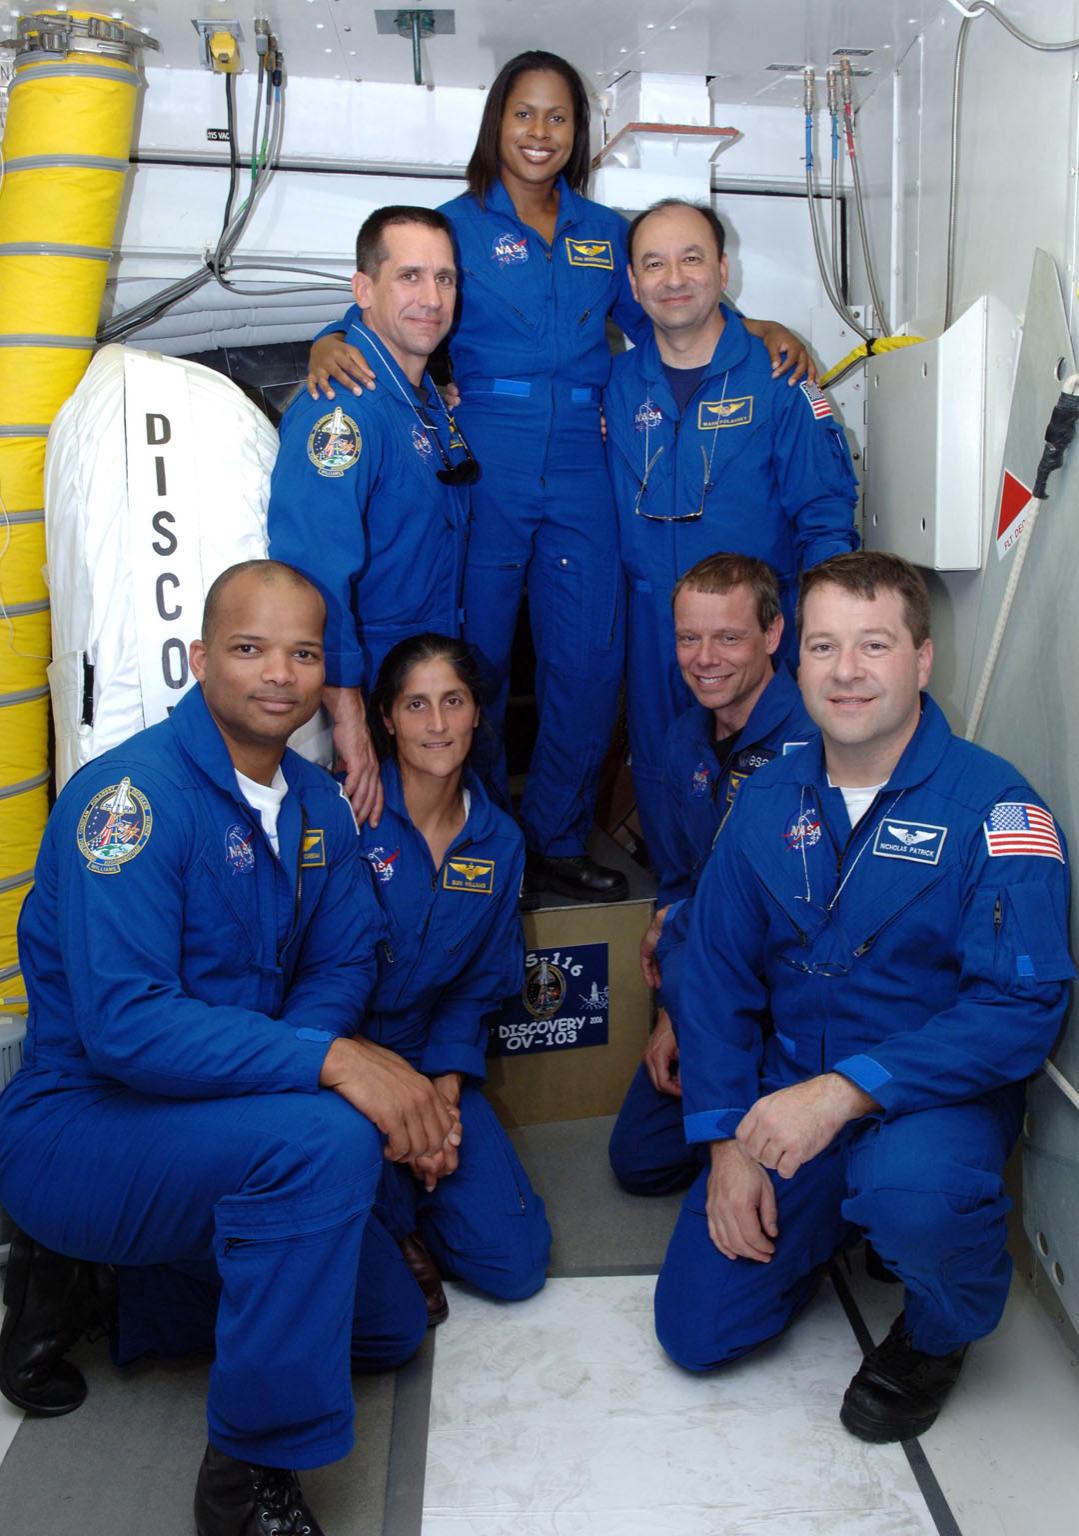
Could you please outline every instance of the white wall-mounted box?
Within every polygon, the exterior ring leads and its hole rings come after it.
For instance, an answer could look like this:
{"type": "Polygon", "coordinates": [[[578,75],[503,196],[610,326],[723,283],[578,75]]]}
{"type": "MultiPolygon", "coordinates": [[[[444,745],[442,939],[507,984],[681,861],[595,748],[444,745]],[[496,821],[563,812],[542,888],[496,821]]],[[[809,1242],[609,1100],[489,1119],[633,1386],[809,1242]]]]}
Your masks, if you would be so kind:
{"type": "Polygon", "coordinates": [[[866,547],[891,550],[919,566],[937,571],[979,570],[983,561],[987,495],[995,494],[1013,369],[1015,319],[992,295],[978,298],[940,338],[870,358],[867,367],[867,424],[865,538],[866,547]]]}

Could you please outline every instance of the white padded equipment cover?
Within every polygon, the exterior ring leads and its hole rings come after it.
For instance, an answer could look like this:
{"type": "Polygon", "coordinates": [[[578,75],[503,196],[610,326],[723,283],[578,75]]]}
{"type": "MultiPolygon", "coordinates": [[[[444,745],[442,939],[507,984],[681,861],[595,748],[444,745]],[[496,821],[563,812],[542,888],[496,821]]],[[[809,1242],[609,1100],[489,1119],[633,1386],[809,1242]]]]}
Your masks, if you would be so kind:
{"type": "Polygon", "coordinates": [[[78,387],[57,414],[47,439],[45,513],[54,660],[48,669],[56,736],[56,777],[58,790],[79,766],[165,716],[191,684],[186,645],[199,634],[205,593],[218,574],[233,563],[265,556],[269,479],[278,448],[277,431],[237,386],[219,373],[189,361],[110,344],[96,354],[78,387]]]}

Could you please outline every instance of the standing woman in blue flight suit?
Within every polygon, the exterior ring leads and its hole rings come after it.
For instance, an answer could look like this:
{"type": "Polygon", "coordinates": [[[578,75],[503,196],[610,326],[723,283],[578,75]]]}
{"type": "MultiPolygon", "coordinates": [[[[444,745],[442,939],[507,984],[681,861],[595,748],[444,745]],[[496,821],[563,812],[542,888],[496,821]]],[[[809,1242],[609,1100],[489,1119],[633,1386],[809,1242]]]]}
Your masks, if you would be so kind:
{"type": "Polygon", "coordinates": [[[397,643],[383,661],[368,710],[381,770],[385,804],[379,826],[361,830],[361,850],[372,865],[389,935],[377,948],[378,976],[361,1032],[429,1077],[446,1101],[461,1113],[461,1148],[403,1165],[384,1165],[378,1211],[425,1289],[431,1323],[445,1317],[446,1305],[430,1255],[440,1271],[506,1301],[527,1297],[544,1284],[551,1238],[544,1208],[479,1086],[484,1078],[488,1016],[523,983],[523,942],[516,908],[524,862],[523,839],[515,821],[489,801],[480,781],[466,766],[479,720],[480,681],[477,665],[463,641],[427,633],[397,643]]]}
{"type": "MultiPolygon", "coordinates": [[[[621,897],[626,885],[620,873],[598,866],[584,851],[594,812],[600,766],[615,722],[623,660],[624,593],[617,552],[617,529],[600,428],[599,399],[611,366],[605,326],[608,315],[636,342],[651,329],[631,293],[626,270],[626,220],[583,195],[590,169],[588,96],[576,70],[559,56],[537,50],[520,54],[502,68],[490,89],[468,173],[469,191],[441,208],[453,226],[461,275],[460,304],[450,342],[459,418],[483,471],[472,493],[472,524],[464,585],[465,635],[482,659],[489,692],[488,716],[500,738],[507,697],[511,645],[526,582],[534,642],[539,729],[520,812],[529,851],[529,876],[570,895],[621,897]]],[[[329,377],[349,386],[371,382],[364,359],[332,330],[313,350],[308,389],[333,395],[329,377]]],[[[774,359],[785,349],[801,373],[807,361],[798,343],[781,328],[747,322],[756,333],[765,334],[774,359]]]]}

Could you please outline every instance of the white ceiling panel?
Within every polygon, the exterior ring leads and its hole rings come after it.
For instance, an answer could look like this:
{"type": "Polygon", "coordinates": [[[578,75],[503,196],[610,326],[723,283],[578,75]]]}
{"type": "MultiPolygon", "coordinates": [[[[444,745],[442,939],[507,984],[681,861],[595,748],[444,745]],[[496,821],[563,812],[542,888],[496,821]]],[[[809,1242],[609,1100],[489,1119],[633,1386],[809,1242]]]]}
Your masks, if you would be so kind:
{"type": "MultiPolygon", "coordinates": [[[[422,44],[423,80],[429,85],[485,87],[508,57],[526,48],[542,45],[571,59],[595,88],[602,88],[629,69],[717,77],[713,95],[721,101],[797,105],[801,102],[801,79],[767,69],[772,64],[812,65],[822,71],[835,51],[847,47],[868,50],[858,63],[872,72],[858,87],[863,100],[883,72],[888,72],[920,30],[957,21],[946,0],[588,0],[462,0],[453,7],[455,34],[434,36],[422,44]]],[[[191,69],[200,63],[200,44],[193,20],[239,24],[242,62],[250,69],[255,64],[254,19],[265,16],[277,36],[290,74],[317,78],[411,83],[412,51],[409,39],[377,32],[374,4],[367,0],[273,0],[261,8],[231,0],[115,0],[101,10],[149,33],[161,43],[161,53],[146,55],[147,68],[191,69]]],[[[0,37],[13,35],[18,17],[34,8],[0,0],[0,37]]]]}

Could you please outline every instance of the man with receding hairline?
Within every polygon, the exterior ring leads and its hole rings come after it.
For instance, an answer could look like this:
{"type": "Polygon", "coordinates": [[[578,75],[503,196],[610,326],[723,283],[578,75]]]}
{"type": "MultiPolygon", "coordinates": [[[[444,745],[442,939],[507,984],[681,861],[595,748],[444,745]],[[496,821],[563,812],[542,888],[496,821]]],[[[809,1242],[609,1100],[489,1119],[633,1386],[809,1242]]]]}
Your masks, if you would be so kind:
{"type": "Polygon", "coordinates": [[[799,570],[857,545],[852,516],[857,491],[845,440],[825,395],[808,379],[794,386],[774,376],[767,351],[722,299],[730,273],[723,225],[711,208],[670,198],[637,215],[629,230],[629,274],[633,292],[652,323],[653,335],[615,359],[604,398],[608,452],[627,582],[627,703],[632,767],[644,840],[657,870],[667,862],[661,792],[664,747],[670,726],[692,701],[676,667],[670,605],[675,584],[689,567],[718,549],[761,558],[777,572],[788,631],[782,655],[791,655],[794,590],[799,570]]]}
{"type": "Polygon", "coordinates": [[[323,689],[323,598],[304,576],[276,562],[254,561],[229,569],[210,588],[202,637],[189,645],[195,685],[166,719],[84,766],[65,787],[50,818],[18,933],[30,1004],[23,1066],[0,1097],[0,1199],[22,1230],[13,1238],[0,1343],[0,1391],[28,1413],[54,1417],[79,1407],[87,1388],[63,1352],[99,1313],[94,1266],[115,1265],[119,1299],[113,1350],[119,1364],[145,1353],[215,1348],[207,1406],[209,1442],[196,1487],[198,1536],[263,1536],[267,1532],[320,1534],[294,1473],[346,1455],[353,1440],[352,1364],[384,1369],[410,1356],[426,1332],[426,1305],[394,1242],[370,1215],[383,1163],[455,1148],[457,1123],[429,1082],[399,1057],[355,1036],[372,982],[383,923],[350,808],[331,777],[287,749],[286,741],[315,711],[323,689]]]}

